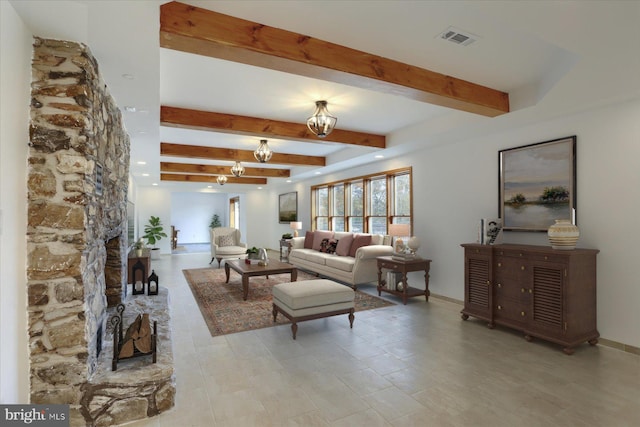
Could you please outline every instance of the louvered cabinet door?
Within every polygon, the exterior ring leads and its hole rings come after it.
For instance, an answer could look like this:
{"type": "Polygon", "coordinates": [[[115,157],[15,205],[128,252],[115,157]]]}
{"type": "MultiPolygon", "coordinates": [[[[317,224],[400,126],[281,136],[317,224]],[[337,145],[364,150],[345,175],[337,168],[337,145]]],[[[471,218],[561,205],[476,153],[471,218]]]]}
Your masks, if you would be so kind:
{"type": "Polygon", "coordinates": [[[544,264],[535,264],[532,268],[532,287],[529,326],[531,330],[539,333],[550,334],[558,338],[563,337],[565,328],[564,307],[565,300],[564,289],[564,279],[567,269],[565,265],[559,264],[546,263],[544,264]]]}
{"type": "Polygon", "coordinates": [[[492,297],[491,274],[492,252],[491,247],[487,246],[470,244],[464,245],[465,249],[465,303],[462,312],[462,318],[466,320],[468,316],[472,316],[489,321],[489,327],[493,327],[492,310],[492,297]]]}

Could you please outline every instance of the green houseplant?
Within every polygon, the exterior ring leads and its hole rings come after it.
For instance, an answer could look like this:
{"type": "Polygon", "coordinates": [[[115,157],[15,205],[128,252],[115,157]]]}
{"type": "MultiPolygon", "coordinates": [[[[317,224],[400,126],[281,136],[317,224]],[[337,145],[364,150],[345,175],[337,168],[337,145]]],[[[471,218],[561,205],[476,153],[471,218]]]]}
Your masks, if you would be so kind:
{"type": "Polygon", "coordinates": [[[212,217],[209,227],[212,228],[222,227],[222,223],[220,221],[219,216],[218,214],[214,214],[212,217]]]}
{"type": "Polygon", "coordinates": [[[156,243],[164,237],[166,238],[167,234],[163,230],[163,226],[161,222],[159,217],[151,216],[147,225],[145,225],[143,238],[146,239],[148,245],[154,246],[151,252],[152,258],[157,259],[159,256],[159,248],[155,247],[156,243]]]}

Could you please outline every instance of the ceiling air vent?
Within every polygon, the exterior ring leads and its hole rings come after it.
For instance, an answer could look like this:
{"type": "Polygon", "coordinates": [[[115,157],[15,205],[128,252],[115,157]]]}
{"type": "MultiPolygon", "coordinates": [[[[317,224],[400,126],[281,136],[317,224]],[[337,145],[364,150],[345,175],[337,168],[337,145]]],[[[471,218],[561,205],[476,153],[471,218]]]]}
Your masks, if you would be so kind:
{"type": "Polygon", "coordinates": [[[437,37],[441,39],[446,40],[459,45],[466,46],[472,43],[478,39],[478,37],[472,34],[458,29],[454,27],[449,27],[444,31],[437,36],[437,37]]]}

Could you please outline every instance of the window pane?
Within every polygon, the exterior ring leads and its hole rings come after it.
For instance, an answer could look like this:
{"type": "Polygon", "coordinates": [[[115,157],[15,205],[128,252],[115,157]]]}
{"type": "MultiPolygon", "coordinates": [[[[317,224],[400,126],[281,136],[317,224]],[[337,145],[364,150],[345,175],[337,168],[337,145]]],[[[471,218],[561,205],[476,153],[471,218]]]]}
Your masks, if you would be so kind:
{"type": "Polygon", "coordinates": [[[335,231],[345,231],[345,222],[344,217],[333,217],[332,220],[332,230],[335,231]]]}
{"type": "Polygon", "coordinates": [[[328,205],[329,207],[328,191],[328,187],[318,189],[317,194],[318,199],[317,204],[318,208],[317,215],[320,216],[328,216],[329,214],[328,205]]]}
{"type": "Polygon", "coordinates": [[[371,210],[370,215],[377,216],[387,216],[387,209],[386,202],[387,198],[386,185],[386,177],[381,177],[383,178],[371,179],[369,188],[370,194],[370,202],[371,210]]]}
{"type": "Polygon", "coordinates": [[[350,215],[355,216],[363,216],[363,185],[362,180],[358,182],[352,182],[350,186],[350,215]]]}
{"type": "Polygon", "coordinates": [[[357,233],[361,233],[364,231],[363,224],[363,218],[361,217],[350,217],[349,220],[349,231],[352,232],[357,233]]]}
{"type": "Polygon", "coordinates": [[[386,224],[386,217],[370,217],[369,220],[369,232],[373,234],[383,234],[383,235],[387,233],[386,224]]]}
{"type": "Polygon", "coordinates": [[[328,218],[326,217],[320,217],[318,218],[317,219],[317,229],[320,230],[328,230],[328,218]]]}
{"type": "MultiPolygon", "coordinates": [[[[332,187],[333,201],[333,208],[332,206],[333,213],[331,214],[336,215],[344,216],[344,185],[343,184],[332,187]]],[[[344,219],[343,222],[344,224],[344,219]]]]}
{"type": "Polygon", "coordinates": [[[394,209],[394,215],[409,216],[410,214],[410,195],[409,174],[404,174],[402,175],[398,175],[394,177],[394,200],[395,204],[394,209]]]}

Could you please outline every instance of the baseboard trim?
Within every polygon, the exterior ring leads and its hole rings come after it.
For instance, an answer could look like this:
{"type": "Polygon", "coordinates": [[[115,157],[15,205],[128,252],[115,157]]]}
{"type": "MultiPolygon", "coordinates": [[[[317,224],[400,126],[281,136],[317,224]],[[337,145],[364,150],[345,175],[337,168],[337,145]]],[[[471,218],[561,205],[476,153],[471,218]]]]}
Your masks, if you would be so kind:
{"type": "MultiPolygon", "coordinates": [[[[613,348],[629,353],[640,356],[640,347],[638,347],[600,337],[598,340],[598,344],[608,347],[613,348]]],[[[464,302],[460,300],[445,296],[432,293],[431,292],[430,297],[459,305],[462,307],[464,306],[464,302]]]]}

